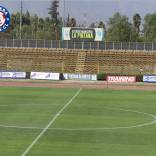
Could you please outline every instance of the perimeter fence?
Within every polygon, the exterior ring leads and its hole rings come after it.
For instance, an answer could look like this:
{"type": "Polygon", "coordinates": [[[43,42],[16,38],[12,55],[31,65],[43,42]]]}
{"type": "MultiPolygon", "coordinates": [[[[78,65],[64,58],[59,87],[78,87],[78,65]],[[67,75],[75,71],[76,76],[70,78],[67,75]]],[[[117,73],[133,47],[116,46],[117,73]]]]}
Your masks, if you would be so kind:
{"type": "Polygon", "coordinates": [[[9,47],[18,48],[58,48],[77,49],[84,49],[103,50],[135,50],[152,51],[156,51],[156,43],[150,42],[146,43],[148,42],[79,42],[69,41],[65,41],[57,40],[59,41],[51,40],[31,40],[33,39],[28,40],[24,39],[20,40],[14,39],[3,39],[5,40],[0,39],[0,47],[9,47]]]}

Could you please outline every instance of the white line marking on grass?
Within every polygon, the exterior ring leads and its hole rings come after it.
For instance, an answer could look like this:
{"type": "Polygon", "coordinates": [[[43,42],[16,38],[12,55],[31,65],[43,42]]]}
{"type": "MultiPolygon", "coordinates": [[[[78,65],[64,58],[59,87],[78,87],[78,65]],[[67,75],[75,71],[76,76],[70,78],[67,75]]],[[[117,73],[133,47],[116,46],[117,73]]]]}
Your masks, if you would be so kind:
{"type": "Polygon", "coordinates": [[[136,128],[148,126],[152,125],[156,123],[156,117],[155,115],[143,112],[126,109],[124,109],[118,108],[120,109],[116,108],[112,108],[106,107],[109,109],[121,110],[123,111],[132,112],[136,113],[141,114],[152,117],[153,119],[152,121],[140,124],[129,126],[112,127],[94,128],[49,128],[55,130],[60,130],[75,131],[84,131],[99,130],[109,130],[124,129],[136,128]]]}
{"type": "Polygon", "coordinates": [[[43,127],[31,126],[26,126],[12,125],[8,125],[0,124],[0,127],[4,128],[8,128],[21,129],[26,129],[39,130],[43,130],[44,128],[43,127]]]}
{"type": "MultiPolygon", "coordinates": [[[[149,122],[144,123],[130,126],[112,127],[91,128],[47,128],[49,130],[55,130],[70,131],[87,131],[102,130],[110,130],[121,129],[125,129],[136,128],[143,127],[155,124],[156,122],[156,117],[155,115],[143,112],[132,110],[120,108],[113,108],[105,107],[108,109],[116,110],[120,110],[129,112],[133,112],[138,114],[142,114],[146,116],[152,117],[153,120],[149,122]]],[[[30,129],[43,130],[46,128],[41,127],[30,126],[26,126],[10,125],[6,125],[0,124],[0,127],[7,128],[23,129],[30,129]]]]}
{"type": "Polygon", "coordinates": [[[61,108],[58,112],[51,120],[47,125],[41,132],[33,141],[21,155],[22,156],[26,156],[27,154],[31,149],[38,141],[49,128],[55,121],[66,108],[71,104],[74,99],[78,96],[82,89],[80,88],[68,102],[61,108]]]}

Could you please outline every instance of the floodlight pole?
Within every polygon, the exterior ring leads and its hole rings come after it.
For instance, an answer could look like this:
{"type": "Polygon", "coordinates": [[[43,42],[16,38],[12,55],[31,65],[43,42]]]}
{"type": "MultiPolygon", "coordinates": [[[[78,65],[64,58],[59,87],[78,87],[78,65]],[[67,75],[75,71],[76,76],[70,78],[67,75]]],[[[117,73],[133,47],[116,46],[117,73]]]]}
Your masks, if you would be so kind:
{"type": "Polygon", "coordinates": [[[63,0],[63,15],[64,13],[63,18],[63,27],[65,27],[65,21],[66,15],[65,17],[66,11],[66,7],[65,0],[63,0]]]}
{"type": "Polygon", "coordinates": [[[21,32],[22,34],[22,13],[23,7],[22,0],[21,0],[20,11],[20,40],[22,39],[21,35],[22,36],[21,32]]]}

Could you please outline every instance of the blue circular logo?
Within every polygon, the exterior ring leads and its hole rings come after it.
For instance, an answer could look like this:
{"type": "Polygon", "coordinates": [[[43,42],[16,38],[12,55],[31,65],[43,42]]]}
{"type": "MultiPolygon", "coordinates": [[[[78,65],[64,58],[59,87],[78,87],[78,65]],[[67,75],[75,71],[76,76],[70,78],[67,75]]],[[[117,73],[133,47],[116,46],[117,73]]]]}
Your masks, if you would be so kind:
{"type": "Polygon", "coordinates": [[[7,9],[2,6],[0,6],[0,32],[5,32],[8,28],[10,25],[10,15],[7,9]]]}

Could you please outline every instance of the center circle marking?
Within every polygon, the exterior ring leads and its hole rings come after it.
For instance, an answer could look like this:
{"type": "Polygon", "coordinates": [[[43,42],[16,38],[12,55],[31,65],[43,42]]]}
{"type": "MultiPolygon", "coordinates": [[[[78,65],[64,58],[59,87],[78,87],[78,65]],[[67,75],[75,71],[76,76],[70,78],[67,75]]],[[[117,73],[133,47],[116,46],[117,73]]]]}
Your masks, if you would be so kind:
{"type": "MultiPolygon", "coordinates": [[[[103,127],[99,128],[101,127],[97,128],[99,127],[95,128],[48,128],[48,130],[57,130],[72,131],[86,131],[101,130],[110,130],[121,129],[125,129],[136,128],[143,127],[155,124],[156,122],[156,116],[152,114],[147,113],[139,111],[127,109],[119,108],[111,108],[107,107],[107,109],[118,110],[124,111],[127,112],[131,112],[135,113],[140,114],[151,117],[153,119],[152,121],[139,124],[128,126],[111,127],[103,127]]],[[[41,130],[46,129],[42,127],[28,126],[24,126],[14,125],[10,125],[0,124],[0,127],[7,128],[25,129],[36,129],[41,130]]]]}

